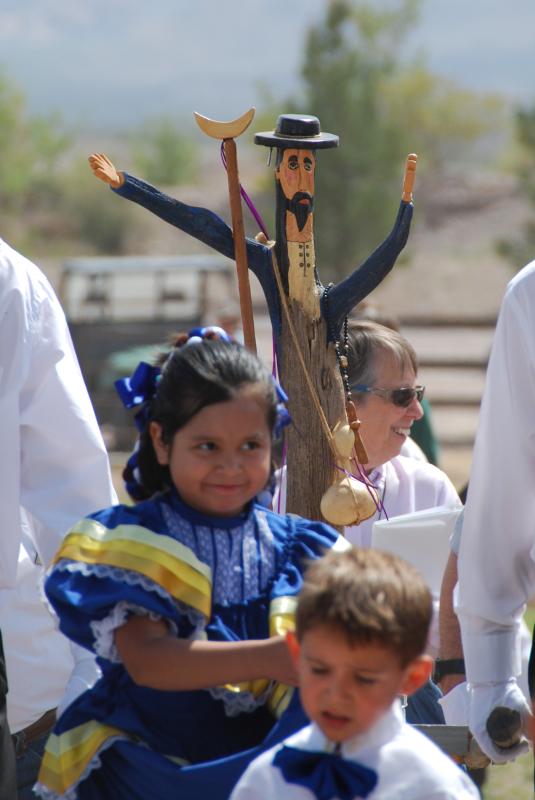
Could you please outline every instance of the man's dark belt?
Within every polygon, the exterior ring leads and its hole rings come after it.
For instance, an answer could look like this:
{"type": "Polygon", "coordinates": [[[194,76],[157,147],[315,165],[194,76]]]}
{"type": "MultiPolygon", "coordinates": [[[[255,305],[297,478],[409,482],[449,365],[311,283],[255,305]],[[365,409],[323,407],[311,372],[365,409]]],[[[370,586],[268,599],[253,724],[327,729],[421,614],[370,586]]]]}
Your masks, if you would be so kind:
{"type": "Polygon", "coordinates": [[[12,734],[12,738],[17,758],[21,758],[24,754],[26,745],[47,733],[51,732],[56,722],[56,709],[52,709],[44,714],[42,717],[24,729],[16,733],[12,734]]]}

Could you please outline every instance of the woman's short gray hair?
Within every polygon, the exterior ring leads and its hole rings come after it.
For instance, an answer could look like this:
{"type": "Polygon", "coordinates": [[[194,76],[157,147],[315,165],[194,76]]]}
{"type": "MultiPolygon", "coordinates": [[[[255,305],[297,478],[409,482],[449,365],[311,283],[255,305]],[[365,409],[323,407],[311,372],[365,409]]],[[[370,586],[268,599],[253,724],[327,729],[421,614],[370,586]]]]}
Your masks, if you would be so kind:
{"type": "MultiPolygon", "coordinates": [[[[377,379],[378,365],[378,355],[383,353],[393,359],[401,375],[407,367],[411,368],[416,376],[418,369],[417,356],[411,344],[397,332],[375,322],[354,320],[349,322],[348,335],[348,373],[350,386],[359,385],[374,386],[377,379]]],[[[362,406],[368,401],[370,395],[366,392],[352,389],[352,395],[356,403],[362,406]]]]}

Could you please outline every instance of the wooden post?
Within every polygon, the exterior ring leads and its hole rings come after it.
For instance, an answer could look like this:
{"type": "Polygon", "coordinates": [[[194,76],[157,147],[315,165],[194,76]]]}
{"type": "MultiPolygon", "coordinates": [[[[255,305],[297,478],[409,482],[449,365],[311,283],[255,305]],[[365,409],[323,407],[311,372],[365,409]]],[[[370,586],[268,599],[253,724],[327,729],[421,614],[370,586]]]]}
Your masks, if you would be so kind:
{"type": "Polygon", "coordinates": [[[227,162],[227,170],[235,252],[241,312],[245,346],[257,354],[253,312],[249,278],[249,274],[243,218],[242,209],[236,145],[234,139],[224,139],[224,145],[227,162]]]}
{"type": "Polygon", "coordinates": [[[229,122],[220,122],[209,119],[195,112],[195,118],[201,130],[211,137],[223,140],[226,159],[234,244],[237,272],[241,314],[243,327],[245,346],[253,352],[257,352],[249,277],[249,270],[244,229],[236,145],[234,139],[243,133],[250,124],[254,116],[255,109],[253,108],[237,120],[229,122]]]}

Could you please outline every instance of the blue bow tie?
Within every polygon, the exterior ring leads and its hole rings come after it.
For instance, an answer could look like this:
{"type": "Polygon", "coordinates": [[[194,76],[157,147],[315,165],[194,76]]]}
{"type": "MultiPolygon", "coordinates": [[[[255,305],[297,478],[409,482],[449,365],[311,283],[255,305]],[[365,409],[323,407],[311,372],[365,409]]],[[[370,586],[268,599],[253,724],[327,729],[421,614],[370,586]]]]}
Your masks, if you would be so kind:
{"type": "Polygon", "coordinates": [[[340,756],[327,753],[304,751],[284,745],[274,756],[273,764],[280,768],[285,780],[305,787],[312,791],[318,800],[354,800],[358,798],[366,798],[376,785],[378,777],[376,772],[355,762],[343,760],[340,756]]]}

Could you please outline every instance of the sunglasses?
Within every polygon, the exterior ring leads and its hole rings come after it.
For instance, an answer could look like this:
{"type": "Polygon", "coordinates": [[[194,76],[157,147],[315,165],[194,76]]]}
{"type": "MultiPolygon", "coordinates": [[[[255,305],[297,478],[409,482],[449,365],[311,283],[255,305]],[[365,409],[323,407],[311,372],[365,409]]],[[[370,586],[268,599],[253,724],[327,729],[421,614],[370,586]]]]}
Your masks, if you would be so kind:
{"type": "Polygon", "coordinates": [[[416,397],[418,402],[422,401],[425,390],[425,386],[417,386],[413,388],[401,388],[392,390],[375,387],[371,387],[360,385],[354,385],[351,389],[362,391],[366,391],[377,395],[399,407],[407,408],[416,397]]]}

